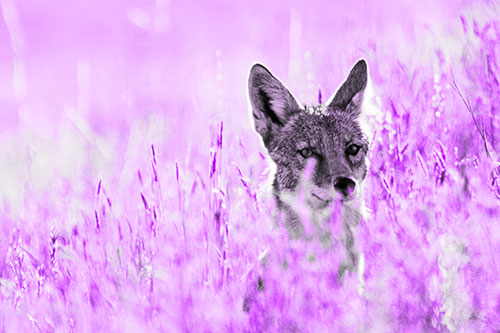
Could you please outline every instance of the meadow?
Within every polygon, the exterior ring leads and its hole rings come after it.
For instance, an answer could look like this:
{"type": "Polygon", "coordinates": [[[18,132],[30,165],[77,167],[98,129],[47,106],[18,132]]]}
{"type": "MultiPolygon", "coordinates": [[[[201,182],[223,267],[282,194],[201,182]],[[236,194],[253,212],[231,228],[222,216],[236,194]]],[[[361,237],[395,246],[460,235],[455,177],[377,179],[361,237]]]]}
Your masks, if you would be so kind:
{"type": "MultiPolygon", "coordinates": [[[[397,7],[385,20],[378,20],[389,3],[381,1],[365,12],[363,3],[326,5],[325,10],[259,3],[268,15],[255,19],[261,13],[249,4],[240,7],[222,2],[210,5],[180,4],[158,1],[143,8],[130,0],[122,20],[118,3],[97,8],[99,16],[70,3],[61,7],[64,29],[58,30],[50,8],[5,1],[0,38],[8,51],[0,53],[2,92],[0,155],[0,332],[9,332],[428,332],[495,332],[500,330],[500,150],[500,7],[494,2],[451,2],[432,11],[432,2],[397,7]],[[305,104],[328,98],[360,56],[367,60],[374,94],[369,122],[373,129],[365,191],[366,214],[357,229],[357,242],[365,257],[364,286],[353,272],[337,280],[341,246],[327,250],[315,241],[290,240],[286,228],[272,218],[274,202],[261,196],[269,182],[270,170],[265,151],[251,121],[246,88],[248,71],[254,61],[263,61],[305,104]],[[335,12],[357,13],[340,17],[335,12]]],[[[341,219],[331,219],[332,235],[341,234],[341,219]]]]}

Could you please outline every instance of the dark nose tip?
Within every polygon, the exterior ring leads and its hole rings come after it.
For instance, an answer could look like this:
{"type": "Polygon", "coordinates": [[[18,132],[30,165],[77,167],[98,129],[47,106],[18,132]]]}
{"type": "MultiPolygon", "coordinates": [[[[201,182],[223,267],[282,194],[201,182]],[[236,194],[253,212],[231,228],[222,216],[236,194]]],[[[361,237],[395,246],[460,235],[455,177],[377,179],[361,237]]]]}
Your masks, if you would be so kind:
{"type": "Polygon", "coordinates": [[[348,178],[337,178],[333,187],[345,197],[349,196],[353,191],[355,187],[355,182],[352,180],[348,178]]]}

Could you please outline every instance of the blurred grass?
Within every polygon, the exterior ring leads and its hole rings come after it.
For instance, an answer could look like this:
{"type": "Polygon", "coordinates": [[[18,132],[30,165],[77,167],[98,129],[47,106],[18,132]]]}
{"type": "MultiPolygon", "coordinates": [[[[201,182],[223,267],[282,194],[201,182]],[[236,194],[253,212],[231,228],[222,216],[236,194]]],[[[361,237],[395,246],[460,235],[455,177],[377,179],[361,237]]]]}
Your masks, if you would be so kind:
{"type": "MultiPolygon", "coordinates": [[[[500,201],[499,118],[499,68],[500,24],[497,19],[482,23],[463,17],[463,53],[458,57],[439,50],[419,65],[386,58],[375,50],[367,55],[381,115],[373,119],[376,130],[370,153],[371,168],[366,181],[366,204],[371,214],[359,226],[356,237],[366,262],[364,295],[359,295],[357,277],[349,274],[340,285],[336,280],[339,252],[327,251],[314,242],[289,242],[285,228],[277,227],[271,216],[272,200],[255,200],[270,172],[257,136],[247,121],[247,109],[231,110],[246,122],[233,127],[234,117],[214,117],[208,122],[179,117],[189,124],[171,122],[168,112],[136,116],[126,130],[97,131],[73,110],[67,108],[55,132],[42,135],[24,127],[4,141],[1,153],[2,195],[0,246],[0,329],[7,332],[24,331],[209,331],[499,331],[500,284],[497,254],[500,249],[500,201]],[[262,290],[254,288],[260,276],[264,282],[262,290]],[[200,128],[182,136],[184,128],[200,128]],[[243,311],[244,297],[248,296],[247,312],[243,311]]],[[[182,111],[197,115],[194,102],[182,111]]],[[[247,106],[241,97],[238,106],[247,106]]]]}

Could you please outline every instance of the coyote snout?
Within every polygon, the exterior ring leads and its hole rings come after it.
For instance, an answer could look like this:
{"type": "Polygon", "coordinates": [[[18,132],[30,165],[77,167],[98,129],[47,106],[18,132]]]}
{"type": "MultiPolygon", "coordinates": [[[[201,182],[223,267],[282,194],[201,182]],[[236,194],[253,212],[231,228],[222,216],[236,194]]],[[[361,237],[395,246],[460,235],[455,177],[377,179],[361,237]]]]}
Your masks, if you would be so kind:
{"type": "Polygon", "coordinates": [[[356,185],[354,181],[352,179],[344,177],[338,177],[335,182],[334,187],[337,192],[341,193],[344,199],[349,199],[354,191],[356,185]]]}

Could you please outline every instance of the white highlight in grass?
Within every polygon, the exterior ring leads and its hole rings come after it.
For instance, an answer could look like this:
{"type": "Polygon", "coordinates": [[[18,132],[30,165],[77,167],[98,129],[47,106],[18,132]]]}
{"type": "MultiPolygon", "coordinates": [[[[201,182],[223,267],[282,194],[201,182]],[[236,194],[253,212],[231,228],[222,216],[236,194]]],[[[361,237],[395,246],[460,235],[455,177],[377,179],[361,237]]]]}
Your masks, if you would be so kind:
{"type": "Polygon", "coordinates": [[[150,28],[152,23],[152,20],[150,16],[145,10],[138,8],[133,8],[128,10],[127,15],[128,18],[130,22],[139,28],[142,29],[146,30],[150,28]]]}

